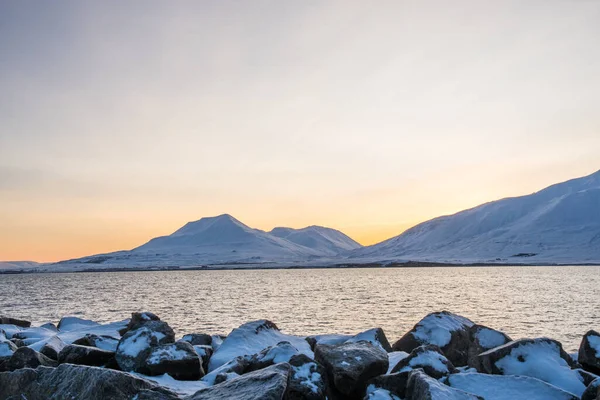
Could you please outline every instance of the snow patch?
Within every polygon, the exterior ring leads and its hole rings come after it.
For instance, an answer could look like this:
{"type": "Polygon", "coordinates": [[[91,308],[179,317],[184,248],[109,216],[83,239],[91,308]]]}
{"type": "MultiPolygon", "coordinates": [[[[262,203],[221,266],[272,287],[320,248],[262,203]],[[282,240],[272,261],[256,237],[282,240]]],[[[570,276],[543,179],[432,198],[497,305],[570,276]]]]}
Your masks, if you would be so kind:
{"type": "Polygon", "coordinates": [[[505,338],[501,333],[488,328],[480,328],[477,333],[477,339],[480,345],[485,349],[491,349],[505,344],[505,338]]]}
{"type": "Polygon", "coordinates": [[[466,318],[461,316],[449,313],[435,313],[429,315],[424,318],[417,324],[416,329],[412,334],[416,338],[425,343],[434,344],[441,348],[449,344],[451,339],[451,332],[472,326],[473,322],[466,318]]]}

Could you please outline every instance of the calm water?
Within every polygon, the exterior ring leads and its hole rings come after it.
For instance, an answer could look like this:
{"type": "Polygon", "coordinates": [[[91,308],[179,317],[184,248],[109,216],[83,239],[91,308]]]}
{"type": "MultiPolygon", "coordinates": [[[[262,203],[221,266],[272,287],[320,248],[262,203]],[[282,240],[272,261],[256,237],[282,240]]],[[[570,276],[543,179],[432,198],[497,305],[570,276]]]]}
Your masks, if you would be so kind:
{"type": "Polygon", "coordinates": [[[179,333],[192,332],[227,333],[244,322],[264,318],[272,320],[286,333],[304,334],[327,333],[355,333],[373,327],[382,327],[392,343],[430,311],[448,310],[466,316],[479,323],[502,330],[514,338],[546,336],[560,340],[568,351],[577,350],[581,336],[590,329],[600,330],[600,267],[510,267],[454,268],[445,267],[412,269],[397,268],[379,269],[189,271],[185,272],[138,272],[0,275],[0,313],[28,319],[37,324],[57,320],[64,315],[76,315],[102,322],[117,321],[128,317],[132,311],[148,310],[156,313],[179,333]]]}

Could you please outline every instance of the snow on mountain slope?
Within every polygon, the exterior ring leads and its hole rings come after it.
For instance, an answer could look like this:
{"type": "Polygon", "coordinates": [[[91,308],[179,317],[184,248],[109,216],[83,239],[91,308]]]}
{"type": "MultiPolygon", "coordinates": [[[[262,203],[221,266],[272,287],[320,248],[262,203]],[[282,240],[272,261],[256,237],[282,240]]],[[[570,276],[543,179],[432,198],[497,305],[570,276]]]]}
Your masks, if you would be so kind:
{"type": "Polygon", "coordinates": [[[31,268],[35,268],[39,266],[39,263],[32,261],[0,261],[0,270],[21,269],[31,268]]]}
{"type": "Polygon", "coordinates": [[[251,228],[229,215],[225,214],[215,217],[203,218],[197,221],[190,222],[169,236],[158,237],[139,247],[132,250],[132,253],[143,254],[192,254],[203,260],[224,262],[234,260],[256,258],[268,260],[281,259],[303,259],[327,255],[317,249],[312,249],[269,234],[263,231],[251,228]]]}
{"type": "Polygon", "coordinates": [[[354,251],[351,255],[356,258],[375,258],[379,259],[451,262],[485,262],[489,261],[538,263],[544,262],[569,263],[600,262],[600,171],[591,175],[554,185],[530,195],[493,201],[453,215],[436,218],[418,225],[395,237],[378,244],[354,251]]]}
{"type": "Polygon", "coordinates": [[[284,227],[277,227],[269,232],[271,235],[286,239],[292,242],[324,253],[332,256],[344,253],[348,251],[358,249],[362,247],[361,245],[343,233],[334,229],[318,226],[311,226],[300,229],[296,229],[284,227]]]}

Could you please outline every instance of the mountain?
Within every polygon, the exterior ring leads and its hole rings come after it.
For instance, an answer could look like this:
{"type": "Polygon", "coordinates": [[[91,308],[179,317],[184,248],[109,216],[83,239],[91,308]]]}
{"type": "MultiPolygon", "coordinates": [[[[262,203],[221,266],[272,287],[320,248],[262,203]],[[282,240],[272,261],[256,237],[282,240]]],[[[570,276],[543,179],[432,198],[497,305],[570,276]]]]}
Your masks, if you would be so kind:
{"type": "Polygon", "coordinates": [[[302,246],[317,250],[332,256],[344,253],[353,250],[361,248],[361,245],[343,233],[337,230],[325,227],[317,226],[310,226],[302,229],[296,229],[284,227],[278,227],[273,229],[269,233],[274,236],[285,239],[302,246]]]}
{"type": "Polygon", "coordinates": [[[354,251],[350,257],[358,259],[365,258],[385,260],[401,260],[451,262],[483,262],[524,263],[573,263],[600,262],[600,171],[591,175],[557,184],[530,195],[499,200],[448,216],[443,216],[420,224],[395,237],[380,243],[354,251]]]}

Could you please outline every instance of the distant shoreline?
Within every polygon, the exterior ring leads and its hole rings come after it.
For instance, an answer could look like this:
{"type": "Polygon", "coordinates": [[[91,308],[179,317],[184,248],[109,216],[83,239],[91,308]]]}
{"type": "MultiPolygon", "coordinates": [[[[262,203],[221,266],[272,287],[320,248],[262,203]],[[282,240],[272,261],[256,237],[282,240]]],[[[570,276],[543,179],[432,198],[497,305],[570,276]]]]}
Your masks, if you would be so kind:
{"type": "Polygon", "coordinates": [[[40,274],[49,273],[87,273],[110,272],[156,272],[164,271],[168,272],[199,271],[247,270],[267,270],[304,269],[308,270],[315,269],[361,269],[384,268],[423,268],[446,267],[557,267],[580,266],[590,266],[588,267],[600,266],[600,263],[567,263],[563,264],[555,263],[531,264],[523,263],[447,263],[425,262],[411,262],[401,263],[358,263],[344,264],[303,266],[299,265],[293,266],[269,266],[269,264],[234,264],[188,267],[175,266],[155,267],[150,266],[146,267],[126,267],[104,268],[89,268],[78,270],[69,270],[56,271],[46,270],[42,271],[32,270],[0,270],[0,275],[40,274]]]}

